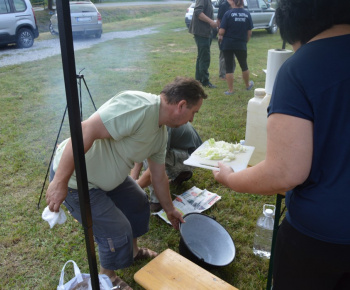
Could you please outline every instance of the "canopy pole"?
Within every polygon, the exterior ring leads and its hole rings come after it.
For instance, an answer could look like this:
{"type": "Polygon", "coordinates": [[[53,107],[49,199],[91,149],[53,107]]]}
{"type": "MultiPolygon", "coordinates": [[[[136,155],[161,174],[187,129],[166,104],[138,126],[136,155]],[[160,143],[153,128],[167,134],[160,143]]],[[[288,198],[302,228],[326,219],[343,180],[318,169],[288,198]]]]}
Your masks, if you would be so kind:
{"type": "Polygon", "coordinates": [[[88,185],[86,169],[84,147],[82,135],[82,131],[79,108],[79,102],[77,84],[73,41],[72,32],[69,1],[65,0],[57,0],[57,10],[61,51],[63,69],[67,103],[70,128],[75,168],[81,213],[82,223],[84,230],[87,254],[89,265],[92,289],[100,289],[99,284],[93,235],[92,226],[92,220],[88,185]]]}

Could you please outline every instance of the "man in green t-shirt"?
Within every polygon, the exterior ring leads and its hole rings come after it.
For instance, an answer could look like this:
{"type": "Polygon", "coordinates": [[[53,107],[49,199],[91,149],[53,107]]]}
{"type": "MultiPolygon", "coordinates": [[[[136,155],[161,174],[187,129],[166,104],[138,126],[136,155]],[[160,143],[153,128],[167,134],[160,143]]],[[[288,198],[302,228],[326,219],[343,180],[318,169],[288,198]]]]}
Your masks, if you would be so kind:
{"type": "MultiPolygon", "coordinates": [[[[193,167],[182,163],[203,143],[199,135],[190,122],[189,122],[177,128],[173,128],[167,127],[168,137],[166,154],[165,165],[165,169],[168,177],[171,183],[177,186],[181,185],[182,182],[189,180],[192,176],[193,167]]],[[[141,188],[145,188],[148,186],[150,197],[150,205],[151,211],[156,212],[160,211],[162,208],[157,198],[154,193],[154,190],[152,185],[151,176],[147,160],[144,160],[143,163],[136,163],[131,172],[130,176],[137,181],[141,188]],[[144,171],[140,177],[141,168],[144,167],[144,171]]]]}
{"type": "MultiPolygon", "coordinates": [[[[118,94],[104,104],[89,118],[82,122],[82,129],[93,224],[93,231],[95,240],[98,245],[101,268],[100,272],[109,276],[114,285],[128,288],[127,284],[116,275],[115,270],[130,266],[134,260],[156,257],[157,253],[147,248],[139,248],[137,244],[137,238],[147,233],[149,226],[150,209],[147,195],[128,174],[135,164],[147,159],[152,178],[155,193],[169,220],[175,229],[179,229],[179,223],[183,221],[181,213],[177,211],[173,205],[169,190],[168,178],[165,172],[165,160],[167,140],[167,126],[175,128],[192,121],[207,96],[198,81],[190,78],[177,77],[172,83],[165,86],[159,96],[138,91],[125,91],[118,94]]],[[[71,140],[67,139],[60,144],[51,167],[50,182],[46,195],[46,201],[51,211],[58,212],[62,202],[74,217],[81,223],[81,217],[75,172],[71,140]]]]}

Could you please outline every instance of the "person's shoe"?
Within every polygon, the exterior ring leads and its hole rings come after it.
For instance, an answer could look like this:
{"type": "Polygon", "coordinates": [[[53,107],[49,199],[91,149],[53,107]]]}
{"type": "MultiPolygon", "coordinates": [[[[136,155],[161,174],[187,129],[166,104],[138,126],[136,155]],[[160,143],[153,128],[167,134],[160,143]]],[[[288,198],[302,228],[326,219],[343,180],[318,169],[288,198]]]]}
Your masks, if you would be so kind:
{"type": "Polygon", "coordinates": [[[184,171],[180,173],[171,183],[176,186],[180,186],[183,182],[188,180],[192,177],[193,173],[190,171],[184,171]]]}
{"type": "Polygon", "coordinates": [[[226,77],[224,77],[220,76],[219,78],[224,81],[226,81],[226,77]]]}
{"type": "Polygon", "coordinates": [[[147,248],[139,248],[139,250],[135,257],[134,256],[134,261],[140,260],[151,259],[156,258],[154,257],[158,256],[158,253],[151,250],[147,248]]]}
{"type": "Polygon", "coordinates": [[[113,282],[112,280],[112,285],[114,286],[113,289],[128,290],[133,290],[128,284],[119,277],[117,276],[114,280],[113,282]]]}
{"type": "Polygon", "coordinates": [[[216,88],[218,87],[209,82],[207,85],[203,85],[204,87],[209,88],[216,88]]]}
{"type": "Polygon", "coordinates": [[[225,91],[224,94],[227,95],[233,95],[234,93],[235,92],[225,91]]]}
{"type": "Polygon", "coordinates": [[[163,209],[162,208],[162,207],[160,203],[155,203],[151,202],[150,204],[150,208],[151,212],[158,212],[163,209]]]}
{"type": "Polygon", "coordinates": [[[248,91],[252,89],[254,85],[254,83],[255,82],[251,81],[250,80],[249,85],[246,89],[247,91],[248,89],[248,91]]]}

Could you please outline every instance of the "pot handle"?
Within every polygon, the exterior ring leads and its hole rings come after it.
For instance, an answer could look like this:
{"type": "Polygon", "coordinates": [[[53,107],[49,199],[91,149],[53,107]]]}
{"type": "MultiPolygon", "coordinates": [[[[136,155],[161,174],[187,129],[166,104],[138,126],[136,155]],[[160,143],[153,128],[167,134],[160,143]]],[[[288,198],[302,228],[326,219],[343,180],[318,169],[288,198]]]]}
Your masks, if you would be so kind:
{"type": "Polygon", "coordinates": [[[201,257],[198,253],[199,252],[197,252],[193,249],[190,250],[197,256],[197,258],[203,262],[206,262],[203,260],[205,259],[201,257]]]}

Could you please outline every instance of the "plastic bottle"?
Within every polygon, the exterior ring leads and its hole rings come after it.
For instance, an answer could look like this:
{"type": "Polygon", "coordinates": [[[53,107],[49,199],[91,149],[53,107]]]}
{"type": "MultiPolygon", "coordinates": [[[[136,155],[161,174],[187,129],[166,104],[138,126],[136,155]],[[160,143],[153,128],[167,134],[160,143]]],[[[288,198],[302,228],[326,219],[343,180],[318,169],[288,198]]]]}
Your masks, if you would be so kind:
{"type": "Polygon", "coordinates": [[[248,164],[251,166],[253,166],[265,159],[266,151],[267,135],[266,131],[267,121],[267,108],[271,99],[271,95],[267,95],[264,88],[257,88],[254,92],[254,97],[249,100],[247,110],[246,135],[245,133],[245,145],[252,146],[256,147],[248,164]]]}
{"type": "Polygon", "coordinates": [[[253,250],[254,254],[259,256],[265,258],[269,259],[271,254],[271,247],[273,231],[274,223],[275,206],[273,205],[265,204],[263,207],[263,214],[258,219],[256,227],[256,233],[255,231],[253,250]]]}

